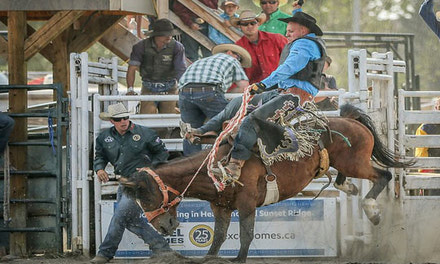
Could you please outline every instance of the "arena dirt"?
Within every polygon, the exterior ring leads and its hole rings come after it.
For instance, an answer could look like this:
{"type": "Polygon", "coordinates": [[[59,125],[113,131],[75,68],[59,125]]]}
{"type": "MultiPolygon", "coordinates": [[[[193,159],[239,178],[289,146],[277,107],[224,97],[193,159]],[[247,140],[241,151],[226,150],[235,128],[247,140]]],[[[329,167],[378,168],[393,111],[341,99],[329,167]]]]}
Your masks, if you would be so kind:
{"type": "MultiPolygon", "coordinates": [[[[122,259],[111,260],[110,263],[131,264],[206,264],[225,264],[234,263],[226,259],[214,258],[210,259],[192,258],[188,258],[172,256],[168,256],[158,259],[128,259],[120,260],[122,259]]],[[[308,259],[282,258],[266,258],[262,259],[250,258],[247,261],[248,264],[399,264],[402,262],[347,262],[336,259],[328,259],[324,260],[308,259]]],[[[88,258],[81,256],[35,256],[34,257],[25,259],[17,259],[9,257],[3,257],[0,261],[1,263],[46,264],[83,264],[90,263],[88,258]]],[[[440,264],[440,263],[430,262],[422,262],[418,263],[412,262],[410,264],[440,264]]]]}

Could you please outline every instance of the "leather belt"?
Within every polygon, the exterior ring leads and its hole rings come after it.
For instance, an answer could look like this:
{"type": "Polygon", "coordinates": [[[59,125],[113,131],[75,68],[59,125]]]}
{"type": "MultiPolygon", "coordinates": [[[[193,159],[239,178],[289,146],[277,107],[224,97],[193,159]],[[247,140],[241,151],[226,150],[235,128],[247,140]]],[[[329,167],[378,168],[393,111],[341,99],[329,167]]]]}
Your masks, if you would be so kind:
{"type": "Polygon", "coordinates": [[[292,94],[296,95],[300,97],[300,105],[307,101],[312,101],[313,97],[311,94],[297,87],[290,87],[292,88],[284,89],[279,88],[279,92],[285,94],[292,94]]]}
{"type": "Polygon", "coordinates": [[[201,83],[189,83],[180,89],[181,92],[187,92],[191,93],[196,92],[207,92],[216,91],[218,86],[217,84],[201,83]]]}

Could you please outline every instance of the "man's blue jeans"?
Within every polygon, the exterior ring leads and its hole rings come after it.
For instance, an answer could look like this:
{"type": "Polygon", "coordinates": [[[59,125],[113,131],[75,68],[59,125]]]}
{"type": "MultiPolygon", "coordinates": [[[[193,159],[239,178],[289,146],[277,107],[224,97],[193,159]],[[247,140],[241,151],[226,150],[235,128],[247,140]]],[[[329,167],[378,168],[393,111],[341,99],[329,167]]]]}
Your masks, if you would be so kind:
{"type": "Polygon", "coordinates": [[[103,256],[109,259],[113,258],[116,252],[125,230],[126,229],[135,234],[147,244],[153,252],[153,254],[159,254],[166,251],[171,251],[171,250],[167,241],[149,225],[146,219],[140,217],[143,213],[139,206],[132,200],[122,193],[122,189],[121,185],[118,189],[117,198],[118,202],[113,216],[111,220],[107,234],[99,249],[98,255],[103,256]]]}
{"type": "MultiPolygon", "coordinates": [[[[198,128],[202,126],[206,119],[206,118],[210,119],[219,113],[225,108],[228,103],[224,96],[224,94],[218,91],[190,92],[181,91],[179,94],[179,106],[181,114],[181,118],[183,122],[190,124],[192,128],[198,128]]],[[[183,151],[185,156],[188,156],[201,150],[201,146],[192,144],[186,140],[184,140],[183,145],[183,151]]]]}
{"type": "Polygon", "coordinates": [[[6,114],[0,112],[0,157],[2,157],[11,133],[13,129],[15,123],[13,119],[6,114]]]}

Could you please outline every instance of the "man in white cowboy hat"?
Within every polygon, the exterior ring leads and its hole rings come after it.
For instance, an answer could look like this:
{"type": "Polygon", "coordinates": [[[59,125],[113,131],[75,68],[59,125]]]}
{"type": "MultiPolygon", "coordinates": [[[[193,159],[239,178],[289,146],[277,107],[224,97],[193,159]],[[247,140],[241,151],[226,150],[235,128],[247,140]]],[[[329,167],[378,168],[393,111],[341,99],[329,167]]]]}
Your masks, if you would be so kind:
{"type": "MultiPolygon", "coordinates": [[[[234,44],[222,44],[214,47],[212,51],[213,55],[199,60],[190,65],[179,81],[179,106],[181,113],[182,122],[190,124],[192,128],[197,128],[201,126],[207,118],[210,119],[224,109],[228,102],[223,95],[230,87],[234,82],[237,86],[233,92],[243,92],[245,88],[249,85],[248,79],[242,67],[250,67],[252,63],[249,53],[244,49],[234,44]]],[[[201,150],[201,146],[195,146],[184,139],[183,150],[185,157],[201,150]]]]}
{"type": "MultiPolygon", "coordinates": [[[[177,94],[177,82],[186,69],[184,48],[182,44],[171,37],[179,32],[174,29],[172,23],[167,19],[158,19],[152,26],[152,31],[147,33],[148,38],[142,40],[133,46],[126,76],[127,85],[129,92],[133,91],[133,87],[135,80],[136,70],[138,70],[142,79],[142,89],[141,94],[146,95],[171,94],[177,94]]],[[[163,101],[159,102],[147,101],[142,101],[140,112],[144,114],[165,113],[175,113],[176,102],[172,101],[163,101]]]]}
{"type": "Polygon", "coordinates": [[[238,18],[231,18],[231,24],[234,26],[238,26],[245,35],[236,42],[236,44],[242,47],[248,51],[252,58],[252,67],[245,69],[247,75],[250,83],[255,83],[260,81],[265,78],[276,69],[279,63],[280,54],[287,42],[287,40],[283,35],[260,31],[257,26],[260,25],[265,21],[266,17],[264,13],[257,15],[251,10],[243,10],[238,18]]]}
{"type": "MultiPolygon", "coordinates": [[[[157,165],[166,162],[169,155],[167,149],[154,130],[132,123],[129,119],[129,112],[122,103],[108,105],[108,112],[104,112],[99,115],[101,119],[112,123],[113,127],[103,130],[96,139],[95,148],[95,156],[93,168],[99,181],[106,183],[109,179],[105,168],[108,163],[113,164],[115,174],[128,177],[139,168],[157,165]]],[[[155,256],[171,251],[170,247],[166,240],[151,227],[145,219],[141,217],[142,212],[136,202],[126,196],[120,186],[117,193],[118,205],[111,220],[106,237],[100,246],[97,255],[91,261],[91,263],[106,263],[113,258],[126,228],[145,241],[149,246],[155,256]]]]}
{"type": "Polygon", "coordinates": [[[250,158],[254,146],[257,141],[258,133],[264,133],[263,129],[259,128],[260,121],[265,121],[269,118],[275,118],[275,113],[281,114],[281,111],[292,111],[298,106],[303,104],[304,102],[312,100],[317,93],[321,85],[321,77],[326,55],[325,46],[322,40],[316,37],[324,35],[317,24],[315,18],[303,12],[297,12],[291,17],[280,20],[288,24],[287,29],[287,33],[293,41],[287,45],[290,51],[281,57],[279,66],[271,75],[260,82],[252,85],[251,93],[260,93],[273,86],[278,84],[280,94],[268,101],[248,115],[243,121],[234,142],[234,146],[231,153],[231,160],[225,168],[229,175],[235,179],[239,179],[241,172],[241,168],[246,160],[250,158]],[[285,110],[286,105],[292,106],[285,110]]]}
{"type": "MultiPolygon", "coordinates": [[[[222,0],[220,7],[224,12],[225,13],[220,14],[220,17],[224,19],[224,23],[227,27],[231,26],[230,22],[230,18],[240,16],[236,13],[239,8],[239,0],[222,0]]],[[[209,25],[208,37],[216,44],[229,44],[233,43],[233,41],[216,29],[213,26],[209,25]]]]}
{"type": "Polygon", "coordinates": [[[440,11],[439,11],[434,14],[433,4],[433,0],[425,0],[422,4],[420,8],[419,13],[422,18],[432,31],[436,34],[439,39],[440,37],[440,11]]]}

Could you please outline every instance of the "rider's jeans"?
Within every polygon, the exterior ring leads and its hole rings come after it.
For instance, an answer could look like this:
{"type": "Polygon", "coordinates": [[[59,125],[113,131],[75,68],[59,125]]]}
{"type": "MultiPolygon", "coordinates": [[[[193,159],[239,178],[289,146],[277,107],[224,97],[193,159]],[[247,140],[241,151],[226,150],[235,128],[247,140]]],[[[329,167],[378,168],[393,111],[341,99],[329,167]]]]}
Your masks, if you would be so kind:
{"type": "Polygon", "coordinates": [[[103,256],[109,259],[113,258],[123,235],[125,229],[127,229],[138,236],[140,238],[148,245],[153,252],[153,254],[159,254],[165,251],[171,251],[169,245],[165,239],[150,226],[145,218],[141,217],[143,214],[139,206],[132,200],[122,193],[122,187],[120,186],[117,193],[118,200],[113,217],[112,217],[107,234],[99,249],[98,255],[103,256]]]}
{"type": "Polygon", "coordinates": [[[266,120],[270,117],[273,117],[281,105],[284,108],[290,104],[285,104],[286,102],[290,102],[294,105],[288,107],[296,107],[298,104],[298,99],[294,100],[296,96],[289,94],[283,94],[275,97],[268,101],[258,108],[251,113],[243,120],[238,133],[235,139],[234,144],[233,150],[231,152],[231,157],[235,159],[242,160],[247,160],[251,157],[253,148],[257,141],[257,135],[258,129],[265,129],[263,128],[257,128],[256,119],[262,120],[266,120]]]}
{"type": "MultiPolygon", "coordinates": [[[[181,90],[179,94],[179,106],[181,114],[181,118],[183,122],[190,124],[192,128],[198,128],[202,126],[206,119],[206,118],[210,119],[222,111],[226,106],[228,102],[225,98],[223,93],[216,90],[207,91],[199,92],[190,92],[185,90],[181,90]]],[[[194,145],[185,140],[184,139],[183,146],[184,155],[187,156],[197,152],[201,150],[201,145],[194,145]]]]}

